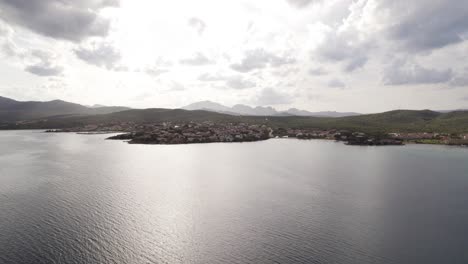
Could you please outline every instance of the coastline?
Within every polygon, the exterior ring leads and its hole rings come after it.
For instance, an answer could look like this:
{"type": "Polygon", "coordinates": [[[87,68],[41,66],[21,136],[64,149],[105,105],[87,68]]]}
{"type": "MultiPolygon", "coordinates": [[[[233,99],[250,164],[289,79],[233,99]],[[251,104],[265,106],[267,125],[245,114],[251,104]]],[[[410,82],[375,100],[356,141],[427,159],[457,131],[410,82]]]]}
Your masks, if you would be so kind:
{"type": "MultiPolygon", "coordinates": [[[[248,143],[265,141],[270,140],[288,140],[309,141],[313,141],[317,140],[319,141],[340,142],[345,144],[343,145],[352,146],[375,147],[403,146],[410,145],[441,146],[463,148],[467,148],[468,145],[452,145],[440,143],[438,144],[423,143],[419,143],[412,141],[405,141],[401,144],[385,145],[378,145],[360,144],[362,145],[354,144],[347,144],[347,142],[329,138],[308,138],[308,139],[292,137],[273,137],[264,139],[247,141],[238,141],[224,142],[220,141],[202,142],[171,143],[160,143],[148,142],[144,143],[140,142],[133,142],[129,139],[125,139],[111,138],[109,137],[104,140],[112,140],[121,141],[133,145],[184,145],[199,144],[222,143],[248,143]]],[[[118,134],[114,136],[124,135],[128,133],[123,132],[113,131],[107,131],[109,132],[92,133],[70,132],[55,132],[58,133],[75,133],[81,135],[95,135],[118,134]]]]}

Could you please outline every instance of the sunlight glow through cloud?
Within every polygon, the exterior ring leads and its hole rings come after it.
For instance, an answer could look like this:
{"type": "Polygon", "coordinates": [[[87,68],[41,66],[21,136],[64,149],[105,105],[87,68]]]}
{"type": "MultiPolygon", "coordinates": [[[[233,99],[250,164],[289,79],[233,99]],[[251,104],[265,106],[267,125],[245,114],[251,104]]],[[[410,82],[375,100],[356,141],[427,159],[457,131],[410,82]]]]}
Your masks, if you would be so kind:
{"type": "Polygon", "coordinates": [[[407,4],[408,13],[400,14],[395,10],[404,5],[403,1],[367,0],[296,1],[292,0],[225,1],[205,0],[196,1],[178,0],[170,1],[116,0],[109,4],[96,0],[70,2],[67,13],[61,9],[54,10],[48,22],[38,18],[37,25],[26,23],[23,18],[28,12],[45,9],[45,5],[55,5],[57,0],[49,0],[27,7],[0,0],[0,56],[4,59],[0,64],[1,72],[10,72],[0,85],[0,95],[27,100],[46,100],[58,98],[88,104],[116,104],[137,107],[179,107],[199,100],[211,100],[230,105],[240,103],[255,105],[265,89],[272,89],[273,93],[287,95],[288,100],[275,100],[278,108],[296,107],[316,111],[325,110],[373,112],[397,108],[404,96],[413,102],[412,108],[426,108],[441,109],[464,106],[466,94],[466,82],[461,82],[466,67],[467,41],[458,37],[468,35],[468,4],[456,0],[437,1],[432,4],[419,0],[407,4]],[[401,78],[392,67],[404,59],[416,69],[430,69],[437,73],[453,72],[435,83],[421,74],[414,78],[401,78]],[[39,23],[49,23],[65,15],[81,16],[89,28],[75,33],[50,29],[39,23]],[[435,15],[439,12],[452,12],[452,19],[443,23],[455,23],[451,32],[442,32],[435,15]],[[414,25],[434,17],[433,23],[428,23],[416,34],[412,32],[414,25]],[[226,79],[201,81],[200,75],[216,75],[226,79]],[[94,29],[96,22],[109,24],[108,31],[94,29]],[[49,55],[38,63],[34,53],[41,52],[49,55]],[[331,89],[329,83],[338,84],[342,89],[331,89]],[[322,100],[310,100],[318,95],[322,100]],[[369,101],[381,101],[375,105],[369,101]],[[63,84],[58,90],[57,83],[63,84]]]}

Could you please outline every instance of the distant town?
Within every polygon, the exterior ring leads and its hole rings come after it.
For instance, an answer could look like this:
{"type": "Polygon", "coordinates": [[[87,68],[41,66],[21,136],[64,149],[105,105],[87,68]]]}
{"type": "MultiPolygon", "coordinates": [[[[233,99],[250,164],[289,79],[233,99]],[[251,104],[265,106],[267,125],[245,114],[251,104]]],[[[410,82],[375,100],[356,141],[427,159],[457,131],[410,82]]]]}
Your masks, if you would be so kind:
{"type": "Polygon", "coordinates": [[[244,123],[217,123],[209,121],[203,122],[169,122],[141,124],[130,122],[115,122],[64,129],[52,129],[45,131],[50,133],[67,132],[74,132],[86,134],[121,132],[121,134],[109,137],[110,140],[124,140],[132,144],[182,144],[201,143],[224,142],[248,142],[266,140],[272,138],[320,139],[334,140],[343,142],[349,145],[365,145],[372,146],[395,145],[403,145],[407,143],[426,144],[438,144],[463,146],[468,145],[468,134],[419,133],[367,133],[355,131],[331,129],[327,130],[319,129],[309,129],[273,128],[266,125],[260,125],[244,123]]]}

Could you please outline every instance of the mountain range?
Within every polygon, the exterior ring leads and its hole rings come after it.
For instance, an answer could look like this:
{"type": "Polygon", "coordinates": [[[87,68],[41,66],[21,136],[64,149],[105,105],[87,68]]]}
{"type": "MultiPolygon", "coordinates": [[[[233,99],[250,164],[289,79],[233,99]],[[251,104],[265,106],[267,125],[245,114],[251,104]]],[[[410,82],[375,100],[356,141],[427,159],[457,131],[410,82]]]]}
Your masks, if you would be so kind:
{"type": "MultiPolygon", "coordinates": [[[[87,106],[60,100],[44,101],[46,102],[36,101],[20,101],[0,96],[0,121],[5,122],[11,122],[16,121],[37,119],[46,117],[57,116],[84,115],[90,115],[107,114],[132,109],[128,107],[116,106],[109,106],[97,105],[87,106]]],[[[209,101],[202,101],[180,108],[186,110],[202,110],[219,113],[237,116],[303,116],[326,117],[335,117],[354,116],[360,114],[354,113],[326,112],[311,112],[294,108],[284,111],[278,111],[272,107],[261,107],[263,106],[251,107],[246,105],[238,104],[232,107],[228,107],[221,104],[209,101]]]]}
{"type": "Polygon", "coordinates": [[[241,104],[237,104],[231,107],[226,106],[215,102],[209,101],[202,101],[194,103],[181,108],[187,110],[203,110],[233,115],[254,116],[300,116],[323,117],[341,117],[361,115],[359,113],[349,112],[336,112],[332,111],[312,112],[295,108],[291,108],[285,111],[279,111],[272,107],[261,107],[263,106],[252,107],[245,105],[241,104]]]}
{"type": "MultiPolygon", "coordinates": [[[[338,117],[328,117],[304,116],[285,114],[271,115],[279,112],[269,107],[257,107],[252,109],[260,110],[261,115],[249,115],[233,114],[233,110],[251,111],[249,107],[242,106],[218,108],[217,111],[212,110],[190,110],[200,106],[200,104],[188,106],[189,109],[163,109],[159,108],[139,109],[132,109],[125,107],[103,106],[96,106],[90,107],[58,100],[43,102],[31,101],[23,102],[3,97],[0,97],[0,129],[35,129],[68,128],[94,124],[122,122],[145,123],[178,122],[201,122],[205,121],[220,122],[240,122],[256,124],[264,124],[271,127],[284,128],[344,129],[353,131],[374,132],[434,132],[457,133],[468,133],[468,111],[456,111],[446,112],[426,110],[396,110],[380,113],[338,117]]],[[[215,104],[201,104],[203,106],[220,106],[215,104]]]]}

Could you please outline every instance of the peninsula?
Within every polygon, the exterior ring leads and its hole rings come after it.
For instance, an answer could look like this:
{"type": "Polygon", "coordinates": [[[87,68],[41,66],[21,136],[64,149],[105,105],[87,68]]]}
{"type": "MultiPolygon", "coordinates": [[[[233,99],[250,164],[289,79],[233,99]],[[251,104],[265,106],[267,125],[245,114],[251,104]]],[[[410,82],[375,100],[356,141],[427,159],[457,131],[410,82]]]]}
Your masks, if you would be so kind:
{"type": "Polygon", "coordinates": [[[149,109],[130,109],[123,107],[103,107],[93,108],[58,100],[46,102],[22,102],[7,98],[0,97],[0,129],[43,129],[49,132],[63,132],[96,133],[115,132],[123,133],[112,138],[126,140],[133,144],[179,144],[221,142],[244,142],[264,140],[271,138],[324,139],[343,141],[349,145],[399,145],[408,143],[457,145],[468,145],[468,111],[397,110],[373,114],[357,114],[349,116],[332,117],[291,115],[295,112],[283,113],[276,113],[276,115],[256,115],[228,114],[215,111],[153,108],[149,109]]]}

